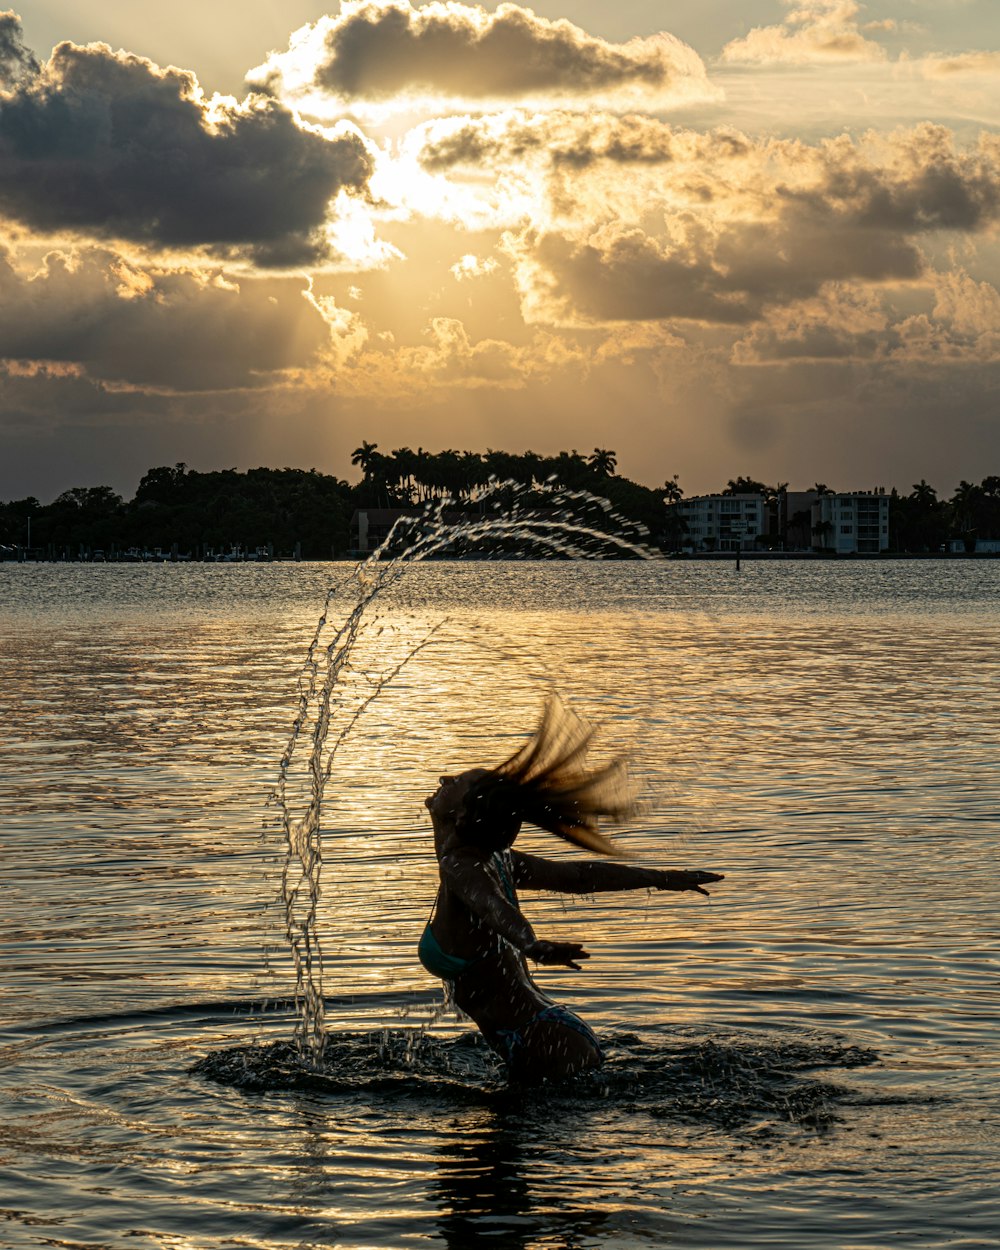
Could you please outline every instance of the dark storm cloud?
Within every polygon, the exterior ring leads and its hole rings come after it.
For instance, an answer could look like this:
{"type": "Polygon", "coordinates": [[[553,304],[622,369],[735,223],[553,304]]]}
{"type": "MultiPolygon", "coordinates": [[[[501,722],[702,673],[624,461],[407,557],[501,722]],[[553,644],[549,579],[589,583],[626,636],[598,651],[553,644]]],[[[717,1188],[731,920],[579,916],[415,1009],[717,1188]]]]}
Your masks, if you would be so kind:
{"type": "Polygon", "coordinates": [[[8,255],[0,253],[0,359],[37,365],[78,366],[91,380],[190,391],[260,385],[277,371],[307,364],[330,339],[327,325],[314,305],[303,297],[301,282],[250,280],[240,286],[180,268],[164,272],[135,268],[110,252],[92,250],[78,257],[51,253],[40,272],[29,277],[15,270],[8,255]]]}
{"type": "Polygon", "coordinates": [[[736,224],[712,236],[702,234],[682,246],[660,241],[637,229],[605,227],[583,241],[552,233],[513,246],[530,260],[529,281],[558,320],[572,320],[575,313],[596,321],[683,319],[725,325],[743,324],[759,318],[769,305],[790,303],[815,294],[829,280],[856,280],[866,282],[911,280],[923,273],[923,260],[914,243],[891,232],[842,227],[838,232],[792,215],[773,223],[736,224]]]}
{"type": "MultiPolygon", "coordinates": [[[[57,369],[37,368],[30,371],[6,371],[0,366],[0,425],[6,450],[12,447],[18,438],[30,438],[47,433],[60,426],[85,425],[96,419],[117,420],[126,425],[135,421],[138,396],[132,392],[110,392],[103,386],[83,376],[57,369]]],[[[0,458],[0,498],[18,498],[26,493],[19,478],[10,472],[10,463],[0,458]]],[[[162,408],[166,396],[153,395],[147,397],[156,408],[162,408]]]]}
{"type": "Polygon", "coordinates": [[[604,235],[595,241],[575,242],[554,233],[537,239],[530,255],[543,272],[550,297],[567,308],[599,321],[683,318],[729,324],[745,323],[758,315],[760,303],[728,279],[704,257],[674,254],[638,229],[604,235]]]}
{"type": "Polygon", "coordinates": [[[23,42],[20,18],[13,11],[0,12],[0,90],[9,89],[35,76],[40,70],[40,64],[23,42]]]}
{"type": "Polygon", "coordinates": [[[539,95],[585,96],[635,88],[658,94],[687,79],[704,81],[704,67],[695,52],[671,36],[663,34],[618,45],[592,36],[565,20],[549,21],[514,3],[500,4],[493,14],[476,5],[432,3],[416,10],[405,0],[344,0],[339,17],[327,17],[293,37],[290,53],[273,55],[253,76],[254,81],[289,86],[309,72],[312,84],[341,99],[377,101],[412,92],[475,99],[516,99],[539,95]]]}
{"type": "Polygon", "coordinates": [[[889,167],[878,167],[863,159],[852,143],[837,140],[830,145],[825,182],[804,197],[821,213],[845,213],[855,218],[859,225],[909,233],[940,229],[974,231],[996,220],[1000,212],[1000,145],[985,143],[972,152],[956,151],[953,133],[944,127],[927,123],[898,138],[889,167]]]}
{"type": "Polygon", "coordinates": [[[332,139],[302,128],[288,110],[276,100],[250,96],[246,102],[206,101],[192,74],[173,68],[162,70],[144,59],[97,44],[83,47],[62,43],[40,74],[0,96],[0,211],[38,231],[71,231],[171,248],[209,247],[250,252],[260,263],[294,264],[316,259],[326,250],[322,230],[330,201],[341,189],[364,192],[373,166],[362,136],[350,131],[332,139]]]}
{"type": "MultiPolygon", "coordinates": [[[[885,347],[889,334],[885,328],[856,331],[842,324],[823,324],[803,318],[791,326],[783,323],[776,327],[763,323],[755,327],[734,349],[733,360],[738,364],[785,363],[799,360],[822,361],[844,361],[856,359],[873,359],[886,355],[885,347]]],[[[899,341],[898,332],[893,331],[895,339],[899,341]]]]}

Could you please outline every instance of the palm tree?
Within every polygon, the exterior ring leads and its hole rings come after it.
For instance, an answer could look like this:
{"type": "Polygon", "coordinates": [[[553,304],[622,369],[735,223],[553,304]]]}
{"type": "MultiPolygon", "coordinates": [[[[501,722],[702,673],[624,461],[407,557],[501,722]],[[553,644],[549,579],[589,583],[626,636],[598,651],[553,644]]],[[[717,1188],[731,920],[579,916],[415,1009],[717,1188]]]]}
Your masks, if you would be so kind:
{"type": "Polygon", "coordinates": [[[674,474],[672,478],[666,480],[663,487],[663,493],[664,499],[667,504],[673,504],[677,503],[682,499],[684,492],[679,483],[679,474],[674,474]]]}
{"type": "Polygon", "coordinates": [[[516,457],[511,453],[488,448],[483,458],[488,474],[500,482],[514,479],[516,475],[516,457]]]}
{"type": "Polygon", "coordinates": [[[414,483],[413,479],[417,461],[415,453],[408,447],[404,447],[393,450],[390,455],[391,469],[400,496],[407,505],[413,503],[414,483]]]}
{"type": "Polygon", "coordinates": [[[362,445],[352,452],[351,463],[361,468],[363,476],[367,477],[373,464],[378,445],[363,440],[362,445]]]}
{"type": "Polygon", "coordinates": [[[923,479],[914,485],[910,495],[900,502],[905,506],[906,522],[906,537],[909,550],[937,551],[944,544],[948,536],[948,529],[945,511],[934,487],[923,479]]]}
{"type": "Polygon", "coordinates": [[[554,457],[547,457],[545,467],[551,471],[547,476],[552,476],[562,487],[577,488],[586,485],[588,478],[588,467],[586,459],[575,447],[569,452],[561,451],[554,457]]]}
{"type": "Polygon", "coordinates": [[[982,488],[963,479],[955,491],[950,503],[953,532],[963,539],[966,550],[975,550],[976,538],[980,523],[980,516],[986,498],[982,488]]]}
{"type": "Polygon", "coordinates": [[[587,458],[587,462],[594,471],[600,475],[606,477],[613,476],[617,466],[617,456],[614,450],[595,447],[592,454],[587,458]]]}
{"type": "Polygon", "coordinates": [[[528,449],[520,458],[524,484],[530,486],[537,482],[540,483],[544,480],[545,474],[543,462],[543,458],[540,454],[528,449]]]}
{"type": "Polygon", "coordinates": [[[427,502],[433,494],[430,484],[430,477],[432,461],[432,454],[424,450],[421,445],[414,454],[414,465],[413,474],[417,489],[417,497],[422,502],[427,502]]]}
{"type": "Polygon", "coordinates": [[[485,484],[489,477],[489,471],[483,456],[479,452],[463,451],[460,455],[460,464],[464,487],[459,493],[469,494],[485,484]]]}
{"type": "Polygon", "coordinates": [[[913,485],[911,496],[912,499],[923,507],[932,508],[936,506],[938,502],[936,489],[928,483],[922,478],[919,483],[913,485]]]}
{"type": "Polygon", "coordinates": [[[722,491],[722,495],[757,494],[767,497],[774,493],[774,488],[758,480],[743,476],[739,476],[735,479],[729,479],[726,488],[722,491]]]}

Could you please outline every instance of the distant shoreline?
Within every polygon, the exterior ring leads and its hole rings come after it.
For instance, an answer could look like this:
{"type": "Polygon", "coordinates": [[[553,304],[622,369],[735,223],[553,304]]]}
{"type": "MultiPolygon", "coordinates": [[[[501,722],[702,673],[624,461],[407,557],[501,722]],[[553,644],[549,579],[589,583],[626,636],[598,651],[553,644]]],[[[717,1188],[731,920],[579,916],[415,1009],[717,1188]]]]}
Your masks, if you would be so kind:
{"type": "MultiPolygon", "coordinates": [[[[1000,552],[889,552],[869,553],[742,551],[736,552],[663,553],[656,562],[735,564],[739,563],[804,561],[821,563],[909,561],[935,561],[1000,560],[1000,552]]],[[[364,556],[347,554],[343,556],[297,560],[289,555],[260,559],[208,560],[184,556],[177,558],[156,558],[147,560],[56,558],[8,555],[0,556],[0,565],[89,565],[97,567],[131,565],[194,565],[211,564],[223,567],[247,564],[355,564],[363,561],[364,556]]],[[[498,555],[494,556],[451,556],[429,557],[430,562],[481,563],[566,563],[560,559],[498,555]]],[[[588,563],[610,563],[633,562],[630,556],[605,558],[597,557],[581,561],[588,563]]]]}

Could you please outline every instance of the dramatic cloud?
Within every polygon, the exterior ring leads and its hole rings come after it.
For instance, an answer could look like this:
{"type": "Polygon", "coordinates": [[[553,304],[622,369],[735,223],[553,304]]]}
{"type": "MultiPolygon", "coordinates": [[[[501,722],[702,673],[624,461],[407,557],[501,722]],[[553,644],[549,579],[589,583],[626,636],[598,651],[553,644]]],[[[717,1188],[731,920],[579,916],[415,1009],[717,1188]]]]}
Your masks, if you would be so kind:
{"type": "MultiPolygon", "coordinates": [[[[606,191],[589,198],[582,178],[572,206],[553,205],[547,229],[535,225],[507,235],[525,315],[531,322],[564,325],[625,320],[678,319],[721,325],[749,323],[771,306],[792,303],[816,294],[828,282],[905,283],[919,279],[927,265],[917,241],[937,231],[980,232],[1000,220],[1000,141],[987,135],[973,151],[957,149],[949,131],[927,124],[884,141],[872,137],[860,144],[846,136],[811,147],[796,143],[748,140],[728,133],[716,136],[661,133],[658,150],[671,159],[656,179],[632,176],[633,205],[620,195],[612,213],[602,212],[587,225],[588,209],[606,207],[606,191]]],[[[607,152],[606,133],[592,151],[607,152]]],[[[558,180],[559,195],[569,195],[565,178],[558,180]]],[[[506,140],[495,135],[503,152],[506,140]]]]}
{"type": "Polygon", "coordinates": [[[927,123],[882,138],[871,132],[857,141],[848,135],[810,145],[798,141],[751,138],[731,129],[695,131],[639,116],[511,113],[501,115],[455,118],[424,124],[407,140],[420,167],[435,173],[474,170],[510,171],[512,165],[558,170],[560,194],[576,194],[575,214],[588,215],[587,190],[608,166],[614,179],[620,181],[615,166],[635,165],[621,198],[632,191],[639,214],[647,212],[651,202],[688,207],[700,206],[706,220],[735,205],[765,221],[786,203],[797,201],[803,210],[836,218],[849,217],[860,225],[910,232],[940,229],[976,230],[996,220],[1000,211],[1000,137],[984,132],[975,145],[959,146],[948,127],[927,123]]]}
{"type": "Polygon", "coordinates": [[[417,9],[406,0],[343,0],[339,16],[327,16],[293,34],[288,52],[273,55],[247,79],[254,84],[297,100],[308,99],[314,107],[322,94],[341,102],[365,102],[410,107],[413,99],[518,100],[641,98],[661,107],[681,99],[713,97],[702,62],[692,49],[666,33],[617,45],[590,35],[566,20],[549,21],[516,4],[502,3],[495,12],[455,2],[431,3],[417,9]]]}
{"type": "Polygon", "coordinates": [[[0,91],[10,89],[35,76],[40,70],[40,64],[23,42],[20,19],[14,12],[0,12],[0,91]]]}
{"type": "Polygon", "coordinates": [[[885,301],[880,292],[844,283],[830,282],[818,295],[787,307],[774,309],[733,345],[732,360],[737,365],[749,365],[807,360],[822,361],[873,358],[879,354],[890,320],[885,301]]]}
{"type": "Polygon", "coordinates": [[[919,251],[906,240],[887,236],[877,240],[847,231],[832,239],[826,228],[794,216],[768,226],[736,225],[714,239],[708,236],[685,248],[675,247],[638,230],[606,227],[583,241],[549,233],[536,239],[530,233],[512,245],[527,318],[557,324],[627,320],[686,320],[719,325],[745,324],[759,317],[768,305],[792,301],[819,290],[828,280],[852,278],[868,281],[906,281],[918,277],[923,267],[919,251]]]}
{"type": "MultiPolygon", "coordinates": [[[[364,192],[372,170],[372,158],[364,139],[350,128],[331,135],[303,127],[285,107],[273,99],[251,96],[240,105],[231,99],[206,99],[193,75],[95,44],[84,48],[63,42],[40,72],[0,97],[0,211],[41,232],[67,231],[170,248],[213,247],[247,252],[260,264],[297,264],[320,259],[329,250],[324,228],[333,198],[341,191],[364,192]]],[[[8,21],[0,47],[13,46],[8,21]]]]}
{"type": "Polygon", "coordinates": [[[938,230],[977,231],[1000,217],[1000,138],[985,132],[974,145],[958,145],[950,129],[928,123],[884,137],[870,133],[857,140],[845,135],[811,145],[792,140],[754,139],[731,129],[696,131],[637,116],[509,113],[501,116],[463,117],[429,123],[417,128],[404,145],[408,158],[424,170],[485,187],[484,194],[494,197],[503,179],[535,178],[530,221],[567,219],[583,228],[607,220],[641,222],[649,230],[651,213],[663,212],[665,232],[686,231],[691,223],[708,232],[736,221],[767,223],[794,215],[835,231],[847,226],[908,234],[938,230]],[[491,183],[480,179],[485,169],[495,176],[491,183]],[[621,178],[621,165],[630,166],[628,179],[621,178]]]}
{"type": "MultiPolygon", "coordinates": [[[[783,24],[752,29],[746,37],[729,42],[723,49],[720,60],[732,64],[785,64],[836,63],[885,60],[886,54],[882,46],[867,37],[858,20],[861,6],[853,0],[784,0],[792,9],[783,24]]],[[[893,29],[893,23],[874,23],[866,29],[873,32],[893,29]]]]}
{"type": "Polygon", "coordinates": [[[49,253],[40,272],[28,275],[15,268],[9,253],[0,252],[0,358],[12,373],[71,371],[100,382],[183,391],[258,386],[279,371],[306,365],[320,354],[330,341],[330,327],[298,280],[250,280],[237,285],[216,274],[203,274],[185,269],[157,270],[138,267],[107,251],[92,249],[80,255],[49,253]]]}
{"type": "Polygon", "coordinates": [[[819,191],[836,212],[850,215],[860,226],[908,233],[933,230],[975,231],[996,221],[1000,212],[1000,137],[983,134],[977,149],[961,151],[956,148],[953,135],[946,128],[928,123],[894,136],[868,153],[844,137],[823,146],[827,157],[825,182],[819,191]]]}
{"type": "MultiPolygon", "coordinates": [[[[706,49],[725,47],[708,76],[696,52],[667,35],[613,42],[628,32],[628,11],[604,14],[606,39],[528,8],[485,0],[348,0],[292,36],[286,51],[276,52],[249,79],[258,86],[244,101],[203,90],[193,73],[92,43],[57,46],[46,64],[24,47],[19,20],[0,13],[0,421],[5,425],[0,471],[16,490],[64,489],[83,463],[134,489],[134,477],[155,461],[309,463],[347,473],[350,451],[363,436],[385,445],[607,446],[610,412],[623,471],[655,480],[679,470],[688,490],[719,484],[732,471],[830,481],[847,465],[886,463],[925,477],[947,412],[949,456],[973,463],[1000,451],[1000,55],[973,5],[912,0],[759,0],[714,14],[687,9],[686,30],[706,49]]],[[[287,45],[255,22],[248,6],[245,41],[217,40],[210,53],[169,55],[158,33],[133,15],[146,47],[163,64],[234,65],[235,48],[287,45]]]]}

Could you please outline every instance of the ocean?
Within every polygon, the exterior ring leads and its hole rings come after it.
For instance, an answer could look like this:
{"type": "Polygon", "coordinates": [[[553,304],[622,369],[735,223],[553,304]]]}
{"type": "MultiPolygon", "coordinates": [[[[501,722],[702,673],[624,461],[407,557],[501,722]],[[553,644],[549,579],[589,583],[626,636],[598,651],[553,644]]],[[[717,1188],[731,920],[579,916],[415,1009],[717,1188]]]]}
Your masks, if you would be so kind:
{"type": "MultiPolygon", "coordinates": [[[[295,713],[306,650],[331,583],[333,619],[351,609],[356,591],[343,564],[0,565],[0,998],[0,1246],[103,1250],[378,1248],[806,1247],[996,1247],[1000,1242],[1000,885],[1000,562],[940,560],[615,562],[440,560],[414,566],[388,595],[342,678],[354,705],[377,693],[337,749],[326,790],[320,932],[330,1053],[326,1072],[223,1083],[195,1066],[215,1052],[288,1040],[294,1028],[293,977],[278,899],[283,848],[270,795],[295,713]],[[610,1054],[602,1073],[564,1086],[517,1092],[416,960],[415,946],[434,899],[436,869],[424,800],[441,773],[499,762],[526,738],[551,690],[599,728],[594,759],[627,753],[643,808],[616,840],[641,863],[725,872],[711,897],[640,892],[583,898],[521,897],[538,936],[583,941],[593,955],[584,970],[539,969],[539,984],[591,1023],[610,1054]],[[384,689],[380,677],[425,642],[384,689]]],[[[536,854],[567,854],[548,836],[526,829],[517,845],[536,854]]]]}

